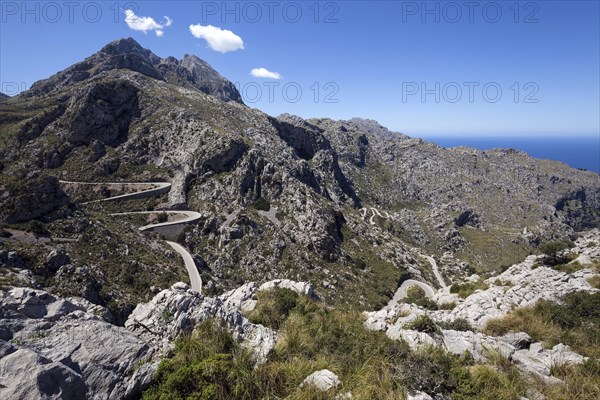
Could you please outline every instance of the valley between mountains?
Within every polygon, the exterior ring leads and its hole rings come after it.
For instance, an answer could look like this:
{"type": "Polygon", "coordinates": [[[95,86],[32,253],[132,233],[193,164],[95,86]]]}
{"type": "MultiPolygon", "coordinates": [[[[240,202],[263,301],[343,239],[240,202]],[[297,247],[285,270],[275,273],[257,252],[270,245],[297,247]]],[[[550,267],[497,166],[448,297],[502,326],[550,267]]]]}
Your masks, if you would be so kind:
{"type": "Polygon", "coordinates": [[[160,58],[130,38],[112,41],[96,53],[14,96],[0,99],[0,398],[122,399],[275,399],[598,399],[600,393],[600,175],[510,149],[445,148],[389,130],[372,120],[305,119],[287,114],[274,117],[245,105],[235,86],[197,56],[160,58]]]}

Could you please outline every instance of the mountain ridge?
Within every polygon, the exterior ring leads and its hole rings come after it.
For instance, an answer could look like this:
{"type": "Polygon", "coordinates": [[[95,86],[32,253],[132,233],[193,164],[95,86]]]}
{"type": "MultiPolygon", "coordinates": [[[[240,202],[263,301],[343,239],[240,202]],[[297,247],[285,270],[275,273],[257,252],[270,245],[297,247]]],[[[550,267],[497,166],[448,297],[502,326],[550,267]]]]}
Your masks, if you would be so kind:
{"type": "Polygon", "coordinates": [[[152,181],[171,182],[171,192],[136,208],[187,209],[203,214],[201,221],[183,234],[179,241],[201,257],[211,274],[206,283],[218,290],[232,289],[237,282],[267,277],[327,282],[328,301],[350,301],[362,308],[380,305],[407,277],[436,281],[427,263],[422,261],[421,254],[434,254],[448,279],[460,281],[472,269],[485,273],[524,258],[544,242],[574,238],[578,231],[600,225],[600,176],[550,161],[537,160],[512,150],[482,151],[471,149],[446,149],[424,140],[389,131],[375,121],[356,118],[345,121],[306,119],[287,114],[273,117],[234,100],[224,90],[204,90],[205,73],[218,78],[222,89],[232,84],[195,56],[159,58],[129,38],[109,43],[91,57],[35,84],[29,91],[4,101],[0,110],[3,210],[16,223],[26,223],[33,217],[53,227],[69,215],[85,220],[95,213],[122,211],[106,203],[91,211],[65,200],[55,179],[96,182],[120,180],[134,182],[152,181]],[[38,214],[16,206],[37,193],[47,193],[55,201],[38,214]],[[32,167],[37,179],[29,179],[32,167]]]}
{"type": "Polygon", "coordinates": [[[34,83],[29,90],[23,92],[22,96],[34,96],[47,93],[58,88],[92,78],[105,71],[124,68],[139,72],[153,78],[163,80],[174,80],[179,84],[191,86],[201,90],[205,93],[213,95],[224,101],[233,101],[243,104],[241,96],[233,84],[224,78],[205,62],[197,57],[186,54],[182,60],[178,60],[174,57],[160,58],[149,50],[142,47],[138,42],[131,38],[122,38],[111,42],[83,61],[73,65],[47,79],[43,79],[34,83]]]}

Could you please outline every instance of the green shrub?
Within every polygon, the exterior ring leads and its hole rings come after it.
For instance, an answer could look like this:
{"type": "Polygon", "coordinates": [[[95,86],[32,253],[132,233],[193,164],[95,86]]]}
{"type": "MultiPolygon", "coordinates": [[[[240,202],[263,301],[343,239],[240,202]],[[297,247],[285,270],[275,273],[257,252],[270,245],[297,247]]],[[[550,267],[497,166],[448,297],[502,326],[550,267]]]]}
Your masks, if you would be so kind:
{"type": "Polygon", "coordinates": [[[404,325],[404,329],[416,330],[416,331],[433,334],[434,333],[439,333],[440,329],[432,319],[426,314],[421,314],[414,320],[404,325]]]}
{"type": "Polygon", "coordinates": [[[600,293],[575,292],[571,292],[561,298],[561,304],[546,302],[541,302],[538,311],[544,316],[564,329],[571,329],[592,324],[600,325],[600,293]]]}
{"type": "Polygon", "coordinates": [[[443,303],[438,305],[438,309],[441,310],[453,310],[455,307],[456,309],[457,303],[455,302],[446,302],[448,303],[443,303]]]}
{"type": "Polygon", "coordinates": [[[49,234],[49,231],[48,231],[43,223],[37,220],[32,220],[28,222],[26,226],[26,230],[33,233],[37,235],[45,235],[49,234]]]}
{"type": "Polygon", "coordinates": [[[452,400],[513,400],[518,399],[525,394],[526,386],[523,379],[515,368],[505,371],[485,365],[477,365],[468,372],[461,375],[458,383],[458,387],[453,393],[452,400]]]}
{"type": "Polygon", "coordinates": [[[251,206],[257,210],[265,211],[269,211],[271,207],[270,202],[267,200],[261,197],[259,197],[251,206]]]}
{"type": "Polygon", "coordinates": [[[465,298],[471,295],[477,290],[484,290],[488,288],[488,285],[481,281],[477,282],[467,282],[460,284],[453,284],[450,288],[450,293],[458,294],[460,298],[465,298]]]}
{"type": "Polygon", "coordinates": [[[418,286],[414,285],[414,286],[409,287],[407,291],[407,295],[402,301],[406,303],[411,303],[422,307],[426,309],[433,310],[437,310],[438,308],[437,304],[426,296],[426,294],[424,290],[418,286]]]}
{"type": "Polygon", "coordinates": [[[247,353],[239,347],[227,331],[214,321],[209,320],[198,325],[191,335],[185,336],[176,341],[174,353],[172,357],[162,361],[155,375],[153,384],[143,395],[143,399],[199,399],[204,400],[238,398],[254,398],[257,394],[257,387],[252,380],[243,379],[253,375],[253,365],[247,353]]]}
{"type": "Polygon", "coordinates": [[[298,302],[299,295],[290,289],[284,288],[276,288],[275,290],[259,292],[257,305],[253,311],[248,316],[252,322],[264,325],[277,330],[283,322],[288,316],[291,310],[295,308],[298,302]]]}
{"type": "Polygon", "coordinates": [[[474,331],[474,328],[472,326],[466,319],[462,318],[458,318],[454,320],[449,322],[442,322],[438,323],[438,324],[441,329],[461,331],[474,331]]]}
{"type": "Polygon", "coordinates": [[[559,264],[552,266],[553,269],[566,273],[572,273],[580,270],[586,268],[586,267],[582,265],[578,262],[572,262],[574,263],[560,264],[559,264]]]}
{"type": "Polygon", "coordinates": [[[166,212],[162,212],[157,214],[157,222],[159,223],[163,223],[168,221],[168,216],[166,212]]]}
{"type": "Polygon", "coordinates": [[[563,264],[572,260],[572,258],[568,255],[561,256],[560,253],[567,248],[572,247],[573,243],[562,241],[556,241],[552,242],[549,242],[542,245],[538,248],[541,253],[545,255],[543,262],[548,265],[553,266],[560,264],[563,264]]]}
{"type": "Polygon", "coordinates": [[[566,364],[554,366],[551,371],[552,375],[562,380],[565,384],[542,387],[540,391],[550,400],[575,399],[595,400],[600,398],[600,359],[596,357],[587,359],[583,364],[577,365],[568,365],[566,364]]]}

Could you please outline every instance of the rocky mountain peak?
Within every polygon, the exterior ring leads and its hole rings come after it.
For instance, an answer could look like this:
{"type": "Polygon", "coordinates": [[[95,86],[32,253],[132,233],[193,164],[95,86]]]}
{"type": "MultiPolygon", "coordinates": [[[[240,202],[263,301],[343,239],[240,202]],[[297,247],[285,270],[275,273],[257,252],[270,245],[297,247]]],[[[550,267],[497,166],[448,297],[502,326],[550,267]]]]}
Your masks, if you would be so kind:
{"type": "Polygon", "coordinates": [[[39,81],[33,84],[30,90],[23,93],[24,97],[29,97],[57,91],[83,81],[89,80],[101,74],[108,74],[116,70],[130,70],[158,80],[168,81],[181,86],[194,88],[226,102],[233,101],[243,104],[241,96],[233,84],[221,75],[207,63],[196,56],[186,54],[182,60],[178,60],[174,57],[161,58],[142,46],[132,38],[121,38],[107,44],[99,51],[84,60],[65,69],[47,79],[39,81]]]}
{"type": "Polygon", "coordinates": [[[111,42],[104,46],[100,51],[101,53],[112,54],[135,53],[145,54],[149,53],[149,50],[145,49],[136,41],[130,37],[128,38],[121,38],[111,42]]]}
{"type": "Polygon", "coordinates": [[[180,63],[180,66],[187,69],[191,72],[199,69],[204,70],[209,70],[218,74],[208,63],[194,55],[185,54],[183,58],[180,63]]]}

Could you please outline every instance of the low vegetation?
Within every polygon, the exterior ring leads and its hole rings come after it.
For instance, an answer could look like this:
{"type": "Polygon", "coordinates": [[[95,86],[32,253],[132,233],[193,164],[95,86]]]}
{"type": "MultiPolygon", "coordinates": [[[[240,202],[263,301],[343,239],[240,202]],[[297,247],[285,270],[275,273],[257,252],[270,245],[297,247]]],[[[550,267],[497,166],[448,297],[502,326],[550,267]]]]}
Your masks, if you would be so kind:
{"type": "Polygon", "coordinates": [[[488,358],[490,361],[490,365],[476,365],[470,368],[468,372],[459,380],[458,385],[452,396],[452,400],[469,400],[473,399],[490,400],[510,400],[522,398],[527,388],[526,380],[520,373],[517,367],[503,356],[497,352],[490,352],[488,358]]]}
{"type": "Polygon", "coordinates": [[[407,288],[407,295],[402,301],[406,303],[411,303],[422,307],[426,309],[432,310],[436,310],[438,308],[437,303],[427,297],[425,291],[421,288],[415,285],[407,288]]]}
{"type": "Polygon", "coordinates": [[[543,244],[537,249],[544,255],[543,262],[546,265],[554,266],[567,263],[573,259],[570,254],[563,252],[567,249],[573,246],[573,242],[559,241],[554,241],[543,244]]]}
{"type": "Polygon", "coordinates": [[[569,345],[576,351],[584,355],[592,357],[600,357],[600,293],[574,292],[563,296],[560,304],[542,300],[530,307],[517,309],[502,318],[489,320],[484,332],[493,335],[501,335],[511,332],[526,332],[536,341],[542,341],[549,347],[562,343],[569,345]]]}
{"type": "Polygon", "coordinates": [[[466,319],[462,318],[457,318],[457,319],[447,322],[439,322],[438,325],[441,328],[445,330],[466,331],[474,331],[474,328],[472,326],[466,319]]]}
{"type": "Polygon", "coordinates": [[[590,358],[583,365],[558,365],[553,368],[553,375],[564,381],[564,385],[542,386],[540,390],[549,399],[600,399],[600,293],[574,292],[564,296],[559,304],[541,300],[532,307],[517,309],[501,319],[490,320],[485,329],[486,333],[496,335],[521,331],[527,332],[536,341],[542,341],[548,348],[560,343],[567,344],[577,352],[590,358]]]}
{"type": "Polygon", "coordinates": [[[598,274],[588,278],[588,282],[593,288],[600,289],[600,274],[598,274]]]}
{"type": "Polygon", "coordinates": [[[299,295],[290,289],[282,288],[275,291],[267,291],[259,292],[257,306],[248,316],[251,321],[274,329],[278,329],[288,316],[290,312],[298,306],[299,295]]]}
{"type": "Polygon", "coordinates": [[[271,207],[270,202],[264,198],[260,197],[251,206],[257,210],[265,211],[269,211],[271,207]]]}
{"type": "Polygon", "coordinates": [[[488,289],[488,285],[481,281],[476,282],[467,282],[460,284],[453,284],[450,288],[450,293],[458,294],[460,298],[465,298],[471,295],[477,290],[484,290],[488,289]]]}
{"type": "MultiPolygon", "coordinates": [[[[144,399],[328,399],[351,391],[354,399],[403,399],[407,393],[417,390],[449,396],[454,399],[470,400],[481,399],[512,399],[524,394],[524,387],[515,368],[507,364],[501,369],[495,365],[490,367],[474,365],[470,356],[460,357],[448,354],[440,348],[429,348],[416,352],[411,351],[405,342],[390,340],[384,333],[365,331],[360,313],[335,310],[284,289],[260,294],[256,309],[249,316],[255,321],[264,321],[271,326],[279,326],[280,339],[266,363],[255,367],[249,354],[231,339],[230,335],[214,321],[207,321],[199,325],[192,334],[179,339],[172,354],[160,364],[153,386],[144,394],[144,399]],[[320,393],[311,388],[299,388],[300,383],[313,372],[326,368],[338,375],[342,383],[340,387],[327,393],[320,393]]],[[[426,331],[437,328],[433,322],[424,318],[415,323],[426,331]]]]}
{"type": "Polygon", "coordinates": [[[417,318],[410,322],[404,325],[404,329],[414,330],[420,332],[432,334],[439,333],[440,331],[439,327],[436,324],[427,314],[420,314],[417,318]]]}

